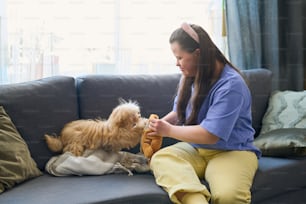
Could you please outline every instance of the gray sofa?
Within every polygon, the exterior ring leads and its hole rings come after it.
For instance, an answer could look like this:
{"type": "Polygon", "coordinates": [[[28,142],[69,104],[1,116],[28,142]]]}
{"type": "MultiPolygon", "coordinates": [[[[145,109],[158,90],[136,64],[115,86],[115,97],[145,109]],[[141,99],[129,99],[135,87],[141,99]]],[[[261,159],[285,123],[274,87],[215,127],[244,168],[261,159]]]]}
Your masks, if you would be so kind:
{"type": "MultiPolygon", "coordinates": [[[[141,104],[142,115],[147,117],[151,112],[162,116],[171,110],[174,96],[180,75],[174,74],[172,75],[139,75],[121,76],[93,75],[74,78],[62,76],[52,77],[24,83],[5,85],[0,85],[0,105],[4,107],[29,147],[32,157],[36,162],[39,168],[43,171],[46,163],[54,154],[49,151],[43,139],[44,133],[58,133],[66,122],[82,118],[107,118],[111,111],[118,103],[118,98],[137,100],[141,104]]],[[[44,173],[44,175],[27,181],[16,186],[12,189],[0,194],[0,203],[66,203],[74,203],[135,204],[139,203],[154,204],[171,203],[163,190],[155,184],[154,177],[149,173],[137,174],[133,176],[121,175],[55,177],[44,173]]],[[[259,168],[252,189],[252,203],[260,204],[285,203],[306,203],[306,160],[299,158],[282,158],[262,157],[259,162],[259,168]]],[[[271,90],[271,72],[264,69],[255,69],[243,72],[248,80],[253,99],[253,125],[258,134],[261,124],[261,120],[265,112],[271,90]]],[[[163,144],[164,146],[172,144],[177,141],[165,139],[163,144]]],[[[135,153],[139,152],[139,147],[129,150],[135,153]]]]}

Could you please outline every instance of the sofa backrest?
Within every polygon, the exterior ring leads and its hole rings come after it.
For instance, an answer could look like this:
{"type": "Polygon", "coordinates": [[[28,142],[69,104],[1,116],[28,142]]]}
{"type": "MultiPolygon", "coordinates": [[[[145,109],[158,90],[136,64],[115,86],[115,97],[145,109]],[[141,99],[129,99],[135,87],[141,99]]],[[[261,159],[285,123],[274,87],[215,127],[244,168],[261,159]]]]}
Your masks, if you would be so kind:
{"type": "Polygon", "coordinates": [[[78,119],[78,112],[77,99],[75,87],[75,82],[74,78],[70,77],[57,76],[23,83],[4,85],[0,85],[0,106],[3,106],[15,125],[19,132],[26,142],[30,150],[32,156],[40,169],[44,169],[45,164],[50,158],[52,154],[48,149],[44,139],[44,134],[59,133],[64,124],[70,121],[78,119]]]}
{"type": "Polygon", "coordinates": [[[256,132],[255,137],[259,134],[261,127],[261,125],[262,119],[266,111],[268,105],[269,97],[271,93],[272,85],[272,73],[271,71],[266,69],[259,68],[257,69],[245,70],[241,70],[246,79],[250,89],[252,97],[252,125],[256,132]]]}
{"type": "Polygon", "coordinates": [[[173,75],[111,75],[91,75],[77,78],[77,85],[79,101],[80,118],[96,118],[98,117],[107,118],[111,112],[119,103],[119,98],[126,100],[136,101],[140,104],[142,115],[148,117],[152,112],[162,116],[168,112],[172,107],[173,101],[180,76],[181,75],[175,74],[173,75]]]}
{"type": "MultiPolygon", "coordinates": [[[[147,117],[152,113],[156,113],[161,117],[167,113],[172,109],[173,101],[180,77],[179,73],[169,75],[132,75],[122,76],[94,75],[79,77],[75,79],[71,77],[59,76],[51,77],[23,83],[4,85],[0,85],[0,106],[4,106],[5,110],[11,118],[21,135],[28,144],[32,157],[37,163],[39,168],[43,169],[46,163],[54,154],[49,151],[44,140],[44,134],[59,134],[64,125],[68,122],[79,119],[108,118],[113,108],[118,105],[118,98],[122,98],[128,100],[136,100],[140,105],[142,109],[142,116],[147,117]]],[[[253,100],[252,108],[253,126],[258,133],[260,129],[262,118],[266,110],[271,89],[271,72],[265,69],[242,70],[248,81],[253,100]]],[[[164,140],[163,146],[176,142],[168,138],[164,140]]],[[[139,147],[130,150],[135,153],[139,152],[139,147]]]]}
{"type": "MultiPolygon", "coordinates": [[[[80,118],[86,119],[93,118],[108,118],[109,115],[114,107],[118,106],[118,98],[129,99],[138,101],[142,108],[142,115],[147,117],[152,113],[158,114],[161,118],[163,116],[172,110],[173,103],[180,77],[180,74],[173,74],[171,75],[118,75],[114,76],[102,75],[90,75],[76,78],[77,84],[79,104],[80,118]]],[[[244,70],[242,71],[249,85],[251,92],[253,101],[252,108],[253,126],[258,133],[261,126],[261,120],[266,110],[269,96],[271,91],[271,71],[264,69],[253,69],[251,70],[244,70]]],[[[164,145],[172,144],[176,140],[165,139],[164,145]]],[[[137,147],[131,152],[138,151],[138,147],[137,147]]]]}

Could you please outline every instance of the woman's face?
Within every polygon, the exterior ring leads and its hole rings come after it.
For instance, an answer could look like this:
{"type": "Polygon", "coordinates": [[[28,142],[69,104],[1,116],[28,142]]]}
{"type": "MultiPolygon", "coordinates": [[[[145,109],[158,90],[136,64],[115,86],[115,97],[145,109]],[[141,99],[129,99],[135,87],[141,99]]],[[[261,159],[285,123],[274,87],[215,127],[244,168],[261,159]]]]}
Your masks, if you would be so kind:
{"type": "Polygon", "coordinates": [[[190,53],[182,49],[179,43],[178,42],[174,42],[172,43],[171,44],[171,49],[173,53],[176,58],[176,67],[177,65],[180,69],[183,75],[187,77],[193,77],[196,75],[197,71],[199,56],[199,49],[196,49],[194,52],[190,53]]]}

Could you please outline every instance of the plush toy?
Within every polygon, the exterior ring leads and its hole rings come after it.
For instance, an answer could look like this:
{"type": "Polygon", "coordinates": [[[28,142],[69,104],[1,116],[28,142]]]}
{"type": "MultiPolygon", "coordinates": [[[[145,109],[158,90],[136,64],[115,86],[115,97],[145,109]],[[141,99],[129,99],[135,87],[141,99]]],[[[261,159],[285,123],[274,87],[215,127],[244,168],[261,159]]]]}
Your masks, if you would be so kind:
{"type": "MultiPolygon", "coordinates": [[[[163,137],[161,136],[156,135],[154,136],[148,136],[148,132],[149,133],[153,131],[149,128],[149,121],[144,129],[141,140],[141,151],[148,160],[150,160],[154,153],[158,151],[161,148],[162,144],[163,137]]],[[[151,114],[149,118],[149,120],[153,119],[157,119],[159,118],[158,115],[154,114],[151,114]]]]}

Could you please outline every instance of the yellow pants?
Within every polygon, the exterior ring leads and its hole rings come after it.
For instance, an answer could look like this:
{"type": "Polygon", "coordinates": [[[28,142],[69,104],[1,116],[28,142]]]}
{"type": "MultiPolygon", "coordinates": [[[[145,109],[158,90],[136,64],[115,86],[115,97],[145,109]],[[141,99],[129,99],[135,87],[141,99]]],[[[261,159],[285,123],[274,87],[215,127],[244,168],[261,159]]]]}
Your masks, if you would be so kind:
{"type": "Polygon", "coordinates": [[[181,142],[165,148],[155,153],[151,160],[150,165],[155,177],[157,184],[161,186],[167,191],[172,202],[180,204],[183,203],[176,198],[176,193],[181,192],[187,193],[186,195],[193,193],[200,193],[205,196],[206,200],[214,204],[234,204],[251,203],[251,195],[250,190],[255,173],[258,167],[258,161],[255,153],[248,151],[226,151],[202,149],[196,149],[189,144],[184,142],[181,142]],[[210,192],[207,189],[199,180],[204,178],[209,184],[210,192]]]}

